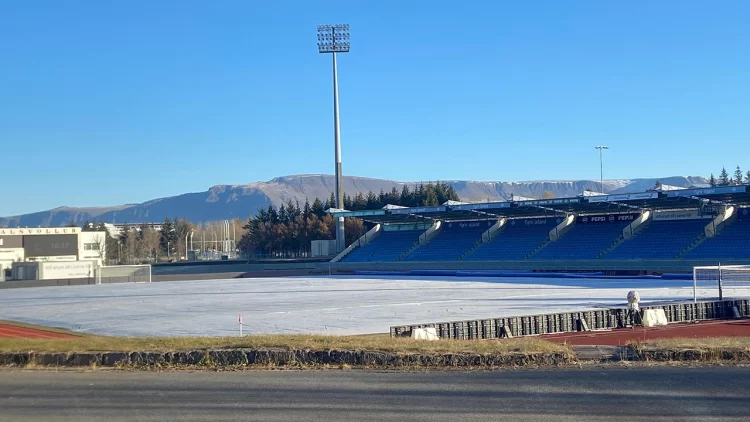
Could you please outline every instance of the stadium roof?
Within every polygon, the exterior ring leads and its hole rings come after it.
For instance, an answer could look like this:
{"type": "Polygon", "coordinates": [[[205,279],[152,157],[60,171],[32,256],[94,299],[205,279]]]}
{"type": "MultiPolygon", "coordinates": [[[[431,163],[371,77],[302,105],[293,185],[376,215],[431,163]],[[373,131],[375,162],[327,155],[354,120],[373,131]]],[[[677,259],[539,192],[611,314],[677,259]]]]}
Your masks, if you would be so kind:
{"type": "Polygon", "coordinates": [[[670,210],[699,208],[705,205],[750,205],[749,185],[653,191],[640,193],[601,195],[582,197],[476,203],[449,202],[439,206],[413,207],[386,207],[382,209],[361,211],[329,210],[334,217],[360,218],[368,222],[389,224],[410,223],[428,220],[456,221],[496,219],[500,217],[511,218],[557,216],[572,214],[602,214],[636,212],[644,210],[670,210]]]}

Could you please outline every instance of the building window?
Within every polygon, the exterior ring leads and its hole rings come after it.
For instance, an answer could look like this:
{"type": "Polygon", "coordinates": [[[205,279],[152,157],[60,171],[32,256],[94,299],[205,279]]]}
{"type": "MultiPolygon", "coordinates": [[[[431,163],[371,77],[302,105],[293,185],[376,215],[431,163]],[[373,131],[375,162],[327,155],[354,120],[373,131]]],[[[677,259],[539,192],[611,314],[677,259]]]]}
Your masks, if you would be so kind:
{"type": "Polygon", "coordinates": [[[84,250],[91,251],[98,251],[99,249],[98,245],[95,243],[85,243],[84,246],[84,250]]]}

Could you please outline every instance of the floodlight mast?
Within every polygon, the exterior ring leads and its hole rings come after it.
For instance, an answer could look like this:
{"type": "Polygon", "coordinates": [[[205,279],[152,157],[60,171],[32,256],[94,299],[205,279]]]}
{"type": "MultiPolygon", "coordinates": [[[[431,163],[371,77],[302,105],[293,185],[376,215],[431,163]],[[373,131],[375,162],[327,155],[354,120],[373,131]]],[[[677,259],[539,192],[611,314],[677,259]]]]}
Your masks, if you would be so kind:
{"type": "MultiPolygon", "coordinates": [[[[340,135],[338,88],[337,63],[337,53],[344,53],[349,51],[350,45],[349,24],[337,24],[335,25],[318,25],[317,29],[318,45],[319,53],[328,54],[332,54],[333,70],[334,131],[335,145],[335,188],[336,208],[340,209],[344,209],[344,200],[340,135]]],[[[336,220],[336,246],[337,252],[341,252],[345,247],[344,218],[339,216],[336,220]]]]}
{"type": "Polygon", "coordinates": [[[600,160],[600,192],[604,194],[603,185],[603,150],[606,150],[610,148],[607,146],[596,146],[595,149],[599,150],[600,160]]]}

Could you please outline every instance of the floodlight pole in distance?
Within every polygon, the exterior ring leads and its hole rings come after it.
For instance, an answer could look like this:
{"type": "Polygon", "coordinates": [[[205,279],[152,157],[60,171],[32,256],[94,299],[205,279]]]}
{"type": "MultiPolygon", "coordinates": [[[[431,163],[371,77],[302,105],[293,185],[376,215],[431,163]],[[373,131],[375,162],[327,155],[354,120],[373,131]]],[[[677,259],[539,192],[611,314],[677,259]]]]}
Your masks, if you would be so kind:
{"type": "Polygon", "coordinates": [[[607,146],[596,146],[595,149],[599,150],[600,156],[600,192],[604,194],[603,187],[603,150],[606,150],[610,148],[607,146]]]}
{"type": "MultiPolygon", "coordinates": [[[[318,45],[319,52],[324,54],[331,53],[333,60],[333,85],[334,119],[335,157],[335,188],[336,208],[344,210],[344,200],[341,151],[340,140],[339,107],[338,94],[337,53],[345,53],[349,51],[350,47],[350,41],[349,24],[336,24],[334,25],[318,25],[317,29],[318,45]]],[[[344,218],[339,216],[336,220],[336,246],[337,252],[341,252],[345,247],[344,218]]]]}

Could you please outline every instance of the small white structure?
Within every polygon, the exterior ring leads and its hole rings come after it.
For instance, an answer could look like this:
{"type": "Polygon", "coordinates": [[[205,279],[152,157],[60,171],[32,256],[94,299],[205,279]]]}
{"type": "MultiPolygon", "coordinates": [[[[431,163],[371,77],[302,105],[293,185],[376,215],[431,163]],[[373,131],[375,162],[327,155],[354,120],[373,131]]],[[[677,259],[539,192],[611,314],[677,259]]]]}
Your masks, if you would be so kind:
{"type": "Polygon", "coordinates": [[[642,320],[645,327],[666,326],[668,323],[664,309],[648,309],[644,311],[642,320]]]}
{"type": "Polygon", "coordinates": [[[413,329],[411,333],[411,339],[434,341],[439,339],[436,330],[436,328],[432,327],[422,328],[413,329]]]}

